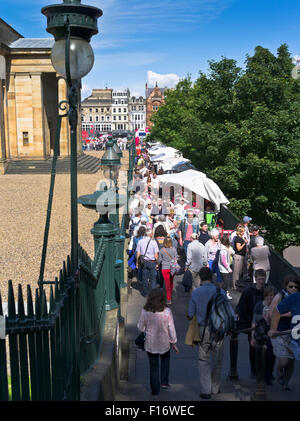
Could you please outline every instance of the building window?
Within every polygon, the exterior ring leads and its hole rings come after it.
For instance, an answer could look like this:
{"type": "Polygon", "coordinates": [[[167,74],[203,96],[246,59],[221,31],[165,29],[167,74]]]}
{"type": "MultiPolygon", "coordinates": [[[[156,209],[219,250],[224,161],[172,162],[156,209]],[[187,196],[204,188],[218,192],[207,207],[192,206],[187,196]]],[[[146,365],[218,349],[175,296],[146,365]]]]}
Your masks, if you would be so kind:
{"type": "Polygon", "coordinates": [[[29,144],[29,133],[27,132],[23,132],[23,146],[28,146],[29,144]]]}
{"type": "Polygon", "coordinates": [[[110,121],[110,116],[109,115],[106,117],[107,121],[110,121]]]}
{"type": "Polygon", "coordinates": [[[105,120],[104,117],[105,116],[101,116],[101,121],[104,121],[105,120]]]}
{"type": "Polygon", "coordinates": [[[89,119],[90,122],[94,121],[93,120],[92,116],[90,116],[89,119]]]}
{"type": "Polygon", "coordinates": [[[96,122],[100,121],[99,120],[99,116],[96,116],[95,119],[96,122]]]}
{"type": "Polygon", "coordinates": [[[108,113],[110,109],[108,108],[106,108],[106,109],[108,113]]]}
{"type": "Polygon", "coordinates": [[[113,112],[116,113],[116,108],[113,108],[113,112]]]}
{"type": "Polygon", "coordinates": [[[125,114],[127,111],[125,107],[124,110],[125,114]]]}
{"type": "Polygon", "coordinates": [[[113,116],[113,120],[116,120],[116,116],[113,116]]]}
{"type": "Polygon", "coordinates": [[[118,112],[121,113],[121,108],[120,109],[119,107],[118,112]]]}
{"type": "Polygon", "coordinates": [[[119,120],[121,120],[121,116],[119,116],[119,120]]]}
{"type": "Polygon", "coordinates": [[[127,116],[125,114],[124,119],[125,120],[127,120],[127,116]]]}
{"type": "Polygon", "coordinates": [[[104,112],[104,108],[101,108],[101,112],[103,113],[104,112]]]}
{"type": "Polygon", "coordinates": [[[81,115],[81,121],[84,122],[84,115],[81,115]]]}
{"type": "Polygon", "coordinates": [[[97,109],[96,107],[95,112],[98,113],[98,108],[97,109]]]}
{"type": "Polygon", "coordinates": [[[89,110],[91,113],[93,111],[91,107],[89,110]]]}

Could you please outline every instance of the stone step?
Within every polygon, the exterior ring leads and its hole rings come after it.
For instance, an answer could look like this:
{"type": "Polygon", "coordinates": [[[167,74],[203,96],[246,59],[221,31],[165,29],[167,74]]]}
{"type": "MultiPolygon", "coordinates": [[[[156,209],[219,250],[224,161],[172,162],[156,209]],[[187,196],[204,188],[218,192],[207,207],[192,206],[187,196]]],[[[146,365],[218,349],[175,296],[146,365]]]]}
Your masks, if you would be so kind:
{"type": "MultiPolygon", "coordinates": [[[[45,160],[18,160],[9,162],[8,167],[6,174],[50,174],[52,167],[52,158],[45,160]]],[[[96,173],[100,168],[100,159],[89,155],[83,154],[78,157],[77,162],[77,169],[78,173],[96,173]]],[[[59,174],[66,173],[70,173],[70,157],[66,158],[58,159],[56,165],[56,173],[59,174]]]]}

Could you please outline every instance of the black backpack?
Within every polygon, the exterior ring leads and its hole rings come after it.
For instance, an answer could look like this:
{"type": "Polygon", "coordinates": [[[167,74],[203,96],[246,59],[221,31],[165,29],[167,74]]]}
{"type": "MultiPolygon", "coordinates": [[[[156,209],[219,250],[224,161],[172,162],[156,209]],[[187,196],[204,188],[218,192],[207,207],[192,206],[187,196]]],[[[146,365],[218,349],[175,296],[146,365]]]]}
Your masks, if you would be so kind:
{"type": "Polygon", "coordinates": [[[203,341],[205,330],[208,325],[210,332],[210,337],[211,347],[215,345],[221,341],[227,333],[233,329],[234,323],[234,313],[229,301],[226,295],[222,294],[219,286],[216,286],[217,290],[208,303],[206,317],[205,326],[202,337],[201,342],[203,341]]]}

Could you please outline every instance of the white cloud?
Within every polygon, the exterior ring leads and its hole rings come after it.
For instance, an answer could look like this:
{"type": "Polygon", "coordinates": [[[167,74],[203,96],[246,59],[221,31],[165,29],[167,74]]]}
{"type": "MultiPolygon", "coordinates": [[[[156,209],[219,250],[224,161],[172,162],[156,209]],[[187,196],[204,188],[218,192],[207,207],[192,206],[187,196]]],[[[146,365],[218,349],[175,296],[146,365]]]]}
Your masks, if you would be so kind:
{"type": "Polygon", "coordinates": [[[161,87],[174,88],[177,84],[179,82],[180,78],[177,74],[169,73],[171,74],[159,74],[150,70],[148,71],[147,72],[147,77],[148,85],[151,87],[155,86],[157,81],[158,86],[161,87]]]}
{"type": "Polygon", "coordinates": [[[81,100],[85,100],[84,99],[91,95],[92,91],[92,89],[86,84],[82,84],[81,93],[81,100]]]}

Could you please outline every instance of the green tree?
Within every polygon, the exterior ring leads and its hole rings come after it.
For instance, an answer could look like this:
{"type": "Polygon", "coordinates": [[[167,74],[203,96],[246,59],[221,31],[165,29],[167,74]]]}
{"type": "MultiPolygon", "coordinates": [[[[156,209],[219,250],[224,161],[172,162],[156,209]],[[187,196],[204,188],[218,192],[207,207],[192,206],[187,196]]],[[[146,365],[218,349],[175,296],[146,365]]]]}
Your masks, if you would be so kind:
{"type": "Polygon", "coordinates": [[[211,61],[208,74],[200,73],[196,81],[192,83],[190,76],[180,82],[175,89],[168,91],[165,105],[153,117],[154,126],[151,133],[151,138],[173,146],[181,151],[200,170],[216,181],[230,200],[230,207],[237,215],[250,214],[255,222],[265,229],[265,235],[269,242],[280,252],[290,245],[300,245],[300,82],[291,78],[292,62],[287,45],[283,44],[278,48],[276,56],[261,46],[256,47],[253,56],[247,56],[244,70],[238,68],[234,60],[223,58],[219,62],[211,61]]]}

